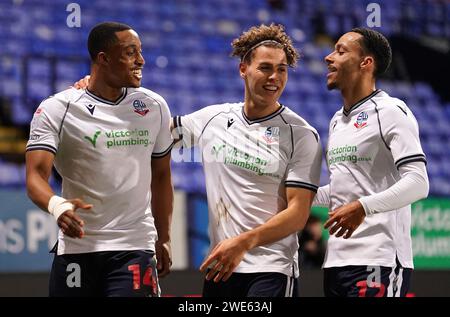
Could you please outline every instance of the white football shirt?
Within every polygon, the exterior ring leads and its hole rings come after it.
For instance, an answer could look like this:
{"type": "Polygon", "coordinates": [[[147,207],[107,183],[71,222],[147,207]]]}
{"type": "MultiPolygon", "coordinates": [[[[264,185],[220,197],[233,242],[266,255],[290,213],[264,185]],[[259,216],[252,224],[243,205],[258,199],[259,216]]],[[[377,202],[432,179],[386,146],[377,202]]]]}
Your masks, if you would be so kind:
{"type": "Polygon", "coordinates": [[[62,177],[62,197],[68,199],[79,198],[94,206],[90,211],[79,210],[78,214],[84,221],[85,236],[81,239],[71,238],[59,232],[58,242],[58,254],[83,253],[99,251],[153,249],[157,235],[151,209],[151,159],[164,156],[170,152],[173,142],[170,132],[170,111],[164,99],[152,91],[142,88],[126,88],[116,102],[105,101],[86,90],[77,90],[72,88],[61,92],[43,101],[33,116],[27,150],[46,150],[55,154],[54,166],[62,177]]]}
{"type": "MultiPolygon", "coordinates": [[[[420,142],[418,125],[414,116],[404,102],[379,90],[377,90],[356,104],[348,111],[341,109],[337,111],[330,123],[326,157],[330,173],[330,205],[331,211],[364,196],[371,195],[386,190],[400,179],[398,167],[406,163],[418,161],[427,163],[420,142]]],[[[411,237],[411,213],[410,204],[402,208],[386,212],[377,213],[366,217],[361,225],[357,228],[349,239],[329,237],[324,267],[337,267],[351,265],[370,265],[395,267],[396,256],[404,268],[413,268],[411,237]]]]}
{"type": "MultiPolygon", "coordinates": [[[[304,188],[316,192],[319,184],[321,157],[321,148],[317,132],[307,122],[285,106],[281,106],[277,111],[263,118],[252,120],[248,119],[243,111],[243,103],[227,104],[208,106],[189,115],[174,118],[174,124],[181,131],[185,146],[198,145],[201,152],[206,181],[209,215],[209,233],[211,244],[211,249],[221,241],[238,235],[265,223],[269,219],[287,207],[286,187],[304,188]]],[[[296,234],[292,234],[272,244],[257,247],[247,252],[235,272],[244,273],[267,272],[278,272],[291,276],[298,276],[297,257],[298,243],[296,234]]]]}

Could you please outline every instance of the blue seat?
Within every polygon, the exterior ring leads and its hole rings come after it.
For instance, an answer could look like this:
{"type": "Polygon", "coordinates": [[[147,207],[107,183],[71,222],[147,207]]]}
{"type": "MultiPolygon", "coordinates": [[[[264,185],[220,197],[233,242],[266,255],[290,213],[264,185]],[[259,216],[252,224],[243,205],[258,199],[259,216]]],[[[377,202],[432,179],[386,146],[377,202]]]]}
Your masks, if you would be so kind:
{"type": "Polygon", "coordinates": [[[28,83],[28,93],[30,98],[35,99],[43,99],[52,94],[52,93],[49,80],[44,80],[41,78],[37,77],[37,78],[30,79],[28,83]]]}
{"type": "Polygon", "coordinates": [[[22,40],[20,39],[18,40],[14,38],[0,38],[4,52],[5,53],[15,56],[23,56],[27,54],[28,53],[28,49],[26,43],[22,40]]]}
{"type": "Polygon", "coordinates": [[[46,59],[30,59],[28,65],[28,74],[29,78],[40,78],[45,80],[49,78],[51,74],[50,60],[46,59]]]}
{"type": "Polygon", "coordinates": [[[322,136],[323,135],[328,133],[330,118],[327,117],[322,115],[318,115],[317,112],[313,119],[311,123],[319,132],[322,136]]]}
{"type": "Polygon", "coordinates": [[[435,194],[445,196],[449,196],[450,194],[450,184],[447,178],[440,176],[439,177],[433,178],[431,184],[431,188],[435,194]]]}
{"type": "Polygon", "coordinates": [[[56,75],[59,80],[66,79],[68,79],[74,81],[90,73],[89,66],[90,65],[86,62],[79,62],[63,61],[59,61],[56,65],[56,75]]]}
{"type": "Polygon", "coordinates": [[[24,183],[24,178],[25,177],[21,176],[22,172],[21,167],[20,165],[6,162],[0,161],[0,175],[3,175],[0,179],[0,186],[18,186],[24,183]]]}
{"type": "Polygon", "coordinates": [[[442,162],[441,166],[441,175],[448,180],[450,180],[450,162],[449,160],[450,152],[442,162]]]}
{"type": "Polygon", "coordinates": [[[13,122],[19,125],[27,125],[30,123],[32,116],[32,111],[24,101],[22,98],[13,98],[11,99],[12,105],[12,118],[13,122]]]}
{"type": "Polygon", "coordinates": [[[426,142],[428,150],[431,152],[429,153],[438,157],[442,157],[444,154],[446,149],[445,148],[444,149],[445,145],[443,141],[440,137],[436,136],[437,137],[432,137],[428,138],[427,142],[426,142]]]}
{"type": "Polygon", "coordinates": [[[420,82],[416,82],[414,85],[414,92],[416,96],[424,100],[430,100],[430,99],[434,98],[434,93],[432,89],[428,83],[420,82]]]}
{"type": "Polygon", "coordinates": [[[419,123],[419,128],[420,134],[426,137],[429,137],[437,135],[436,130],[436,129],[432,120],[424,120],[419,123]]]}
{"type": "Polygon", "coordinates": [[[2,92],[4,96],[11,97],[20,97],[22,94],[22,88],[21,83],[18,77],[16,76],[4,76],[1,82],[2,92]]]}

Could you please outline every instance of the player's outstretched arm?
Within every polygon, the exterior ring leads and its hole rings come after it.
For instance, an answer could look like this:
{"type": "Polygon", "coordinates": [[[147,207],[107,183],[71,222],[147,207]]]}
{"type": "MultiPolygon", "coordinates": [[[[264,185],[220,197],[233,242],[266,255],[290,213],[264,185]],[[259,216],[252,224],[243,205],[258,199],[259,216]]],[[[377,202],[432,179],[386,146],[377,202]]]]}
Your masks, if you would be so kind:
{"type": "Polygon", "coordinates": [[[299,188],[287,188],[288,207],[270,219],[264,224],[254,229],[241,234],[235,237],[221,241],[212,251],[200,267],[201,272],[212,266],[206,277],[207,280],[214,278],[214,282],[225,281],[230,277],[234,270],[239,264],[247,251],[258,246],[269,244],[279,240],[304,228],[309,215],[311,206],[315,193],[307,189],[299,188]]]}
{"type": "Polygon", "coordinates": [[[61,197],[55,195],[48,183],[52,168],[54,158],[54,154],[50,152],[42,150],[36,150],[26,152],[26,185],[29,198],[39,207],[43,210],[48,212],[54,216],[63,233],[74,238],[82,238],[84,234],[83,228],[84,224],[80,217],[75,212],[77,208],[86,209],[91,209],[92,205],[84,203],[81,199],[75,199],[67,200],[61,197]]]}

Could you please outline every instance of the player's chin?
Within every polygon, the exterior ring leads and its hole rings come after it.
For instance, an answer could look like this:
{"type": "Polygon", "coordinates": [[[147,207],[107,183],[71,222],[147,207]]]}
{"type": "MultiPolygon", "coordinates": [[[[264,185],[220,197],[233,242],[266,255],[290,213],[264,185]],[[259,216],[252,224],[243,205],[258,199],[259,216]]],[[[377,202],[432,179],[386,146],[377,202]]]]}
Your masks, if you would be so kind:
{"type": "Polygon", "coordinates": [[[141,84],[142,80],[135,77],[133,77],[128,80],[128,84],[127,87],[136,88],[142,87],[141,86],[141,84]]]}
{"type": "Polygon", "coordinates": [[[337,83],[334,81],[327,81],[327,88],[328,90],[332,90],[337,88],[337,83]]]}
{"type": "Polygon", "coordinates": [[[269,92],[265,91],[265,93],[262,97],[263,100],[264,98],[265,103],[272,103],[277,102],[281,95],[281,91],[271,92],[269,92]]]}
{"type": "Polygon", "coordinates": [[[279,100],[281,96],[281,94],[276,94],[276,95],[272,97],[274,98],[270,98],[270,104],[277,104],[277,103],[279,100]]]}

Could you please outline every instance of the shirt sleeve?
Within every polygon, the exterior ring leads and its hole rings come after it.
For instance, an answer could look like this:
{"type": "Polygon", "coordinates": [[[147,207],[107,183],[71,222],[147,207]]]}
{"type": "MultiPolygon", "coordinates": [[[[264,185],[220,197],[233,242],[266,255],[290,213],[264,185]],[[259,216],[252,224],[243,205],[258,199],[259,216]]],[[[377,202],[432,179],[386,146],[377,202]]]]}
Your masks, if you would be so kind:
{"type": "Polygon", "coordinates": [[[312,205],[313,206],[330,208],[330,186],[328,183],[327,185],[319,187],[319,188],[315,197],[314,198],[312,205]]]}
{"type": "Polygon", "coordinates": [[[170,153],[173,146],[173,140],[172,135],[170,131],[170,124],[171,116],[169,108],[165,100],[161,98],[160,103],[161,123],[161,127],[155,142],[155,144],[152,155],[153,158],[158,158],[163,157],[170,153]]]}
{"type": "Polygon", "coordinates": [[[420,143],[418,124],[414,116],[405,104],[399,101],[395,105],[393,104],[387,105],[379,111],[380,115],[380,123],[383,139],[387,147],[390,149],[397,169],[402,165],[411,162],[420,161],[426,163],[426,159],[420,143]]]}
{"type": "Polygon", "coordinates": [[[30,126],[30,132],[29,139],[26,146],[26,151],[41,150],[52,152],[54,155],[57,152],[60,140],[60,133],[65,116],[70,105],[70,103],[65,104],[59,101],[54,97],[50,97],[42,102],[36,110],[33,116],[30,126]]]}
{"type": "Polygon", "coordinates": [[[389,188],[379,193],[368,196],[362,197],[359,199],[364,209],[367,216],[377,213],[390,211],[404,207],[420,199],[427,197],[429,189],[429,185],[428,178],[425,166],[422,162],[411,162],[401,165],[399,168],[401,179],[389,188]]]}
{"type": "Polygon", "coordinates": [[[225,110],[219,105],[213,105],[201,109],[197,111],[187,115],[181,116],[177,116],[173,118],[174,133],[176,139],[181,139],[183,147],[188,148],[199,145],[199,140],[211,120],[225,110]]]}
{"type": "Polygon", "coordinates": [[[308,189],[317,193],[320,177],[322,156],[322,150],[318,134],[312,131],[300,131],[304,133],[303,135],[295,134],[295,126],[293,130],[294,146],[292,156],[287,168],[287,174],[285,184],[286,187],[295,187],[308,189]]]}

